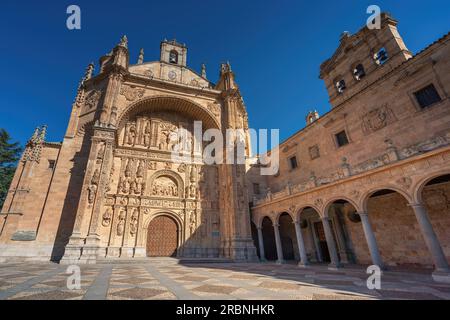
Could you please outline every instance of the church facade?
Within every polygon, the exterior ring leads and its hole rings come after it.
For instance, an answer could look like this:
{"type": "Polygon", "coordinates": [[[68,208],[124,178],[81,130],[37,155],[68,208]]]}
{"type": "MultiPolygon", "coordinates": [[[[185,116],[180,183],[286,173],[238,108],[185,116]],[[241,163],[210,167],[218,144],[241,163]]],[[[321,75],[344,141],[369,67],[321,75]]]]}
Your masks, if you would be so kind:
{"type": "Polygon", "coordinates": [[[370,30],[366,26],[353,35],[343,33],[337,51],[320,66],[320,76],[327,88],[332,109],[322,117],[314,110],[307,115],[305,127],[279,145],[279,171],[273,176],[260,175],[262,164],[251,156],[248,129],[248,115],[230,65],[221,64],[219,81],[215,85],[207,79],[204,65],[199,75],[187,66],[187,47],[173,40],[161,42],[159,61],[145,62],[142,49],[136,64],[131,64],[125,36],[111,52],[100,59],[100,71],[94,75],[93,64],[89,65],[79,87],[63,143],[45,142],[46,127],[38,128],[29,141],[18,167],[3,209],[0,224],[0,262],[18,259],[59,261],[63,263],[93,263],[106,260],[169,256],[190,259],[224,259],[236,261],[298,261],[301,266],[325,262],[333,269],[349,263],[387,267],[432,268],[434,280],[449,282],[450,240],[450,35],[446,35],[415,55],[408,50],[397,29],[397,21],[387,14],[382,14],[381,29],[370,30]],[[226,129],[242,129],[245,133],[247,164],[205,164],[201,156],[206,144],[194,134],[194,121],[202,121],[202,130],[217,129],[225,135],[226,129]],[[173,161],[174,136],[180,127],[191,134],[185,152],[193,158],[191,163],[173,161]]]}
{"type": "Polygon", "coordinates": [[[202,130],[215,129],[224,133],[229,128],[245,130],[248,126],[247,112],[229,64],[221,64],[219,83],[214,84],[207,80],[205,66],[199,75],[187,66],[187,47],[175,41],[162,41],[160,49],[160,61],[145,63],[142,49],[136,64],[130,66],[127,39],[123,37],[120,42],[111,52],[100,59],[100,72],[93,75],[93,64],[89,65],[79,87],[64,140],[61,144],[45,142],[46,128],[38,128],[28,143],[4,205],[0,243],[0,255],[4,260],[13,257],[42,260],[55,260],[64,263],[95,263],[98,259],[139,258],[150,256],[174,256],[186,258],[221,258],[242,261],[257,261],[256,250],[251,237],[250,217],[245,176],[245,164],[219,164],[207,165],[202,161],[203,137],[194,134],[194,121],[200,121],[202,130]],[[189,163],[173,160],[172,153],[177,142],[177,130],[188,133],[186,150],[178,150],[192,158],[189,163]]]}

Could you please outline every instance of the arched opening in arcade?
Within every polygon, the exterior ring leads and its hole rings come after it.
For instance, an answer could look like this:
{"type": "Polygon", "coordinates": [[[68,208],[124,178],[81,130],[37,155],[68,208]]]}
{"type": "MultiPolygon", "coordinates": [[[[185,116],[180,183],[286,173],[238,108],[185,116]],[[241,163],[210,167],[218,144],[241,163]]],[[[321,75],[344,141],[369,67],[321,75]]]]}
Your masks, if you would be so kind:
{"type": "MultiPolygon", "coordinates": [[[[380,255],[385,265],[392,267],[412,268],[432,266],[432,259],[423,237],[422,233],[413,210],[409,204],[407,198],[398,191],[390,189],[379,189],[368,194],[365,198],[365,206],[371,226],[376,240],[380,255]]],[[[362,247],[359,251],[365,251],[362,247]]]]}
{"type": "Polygon", "coordinates": [[[434,231],[442,248],[442,249],[447,260],[450,264],[450,234],[448,231],[450,228],[450,174],[441,174],[443,175],[436,176],[426,180],[419,188],[419,197],[425,206],[428,215],[434,231]]]}
{"type": "Polygon", "coordinates": [[[276,248],[275,237],[274,228],[272,220],[268,217],[267,216],[263,218],[261,226],[262,230],[264,249],[265,255],[265,259],[269,261],[274,261],[278,259],[276,248]]]}
{"type": "Polygon", "coordinates": [[[319,213],[315,209],[311,207],[307,207],[300,210],[299,214],[299,218],[300,230],[301,231],[305,247],[306,254],[309,261],[313,263],[326,263],[331,262],[328,244],[326,238],[324,227],[321,220],[319,213]]]}
{"type": "Polygon", "coordinates": [[[289,213],[284,212],[278,217],[278,221],[280,234],[281,245],[282,249],[283,259],[289,261],[300,260],[299,251],[296,238],[296,233],[292,217],[289,213]]]}

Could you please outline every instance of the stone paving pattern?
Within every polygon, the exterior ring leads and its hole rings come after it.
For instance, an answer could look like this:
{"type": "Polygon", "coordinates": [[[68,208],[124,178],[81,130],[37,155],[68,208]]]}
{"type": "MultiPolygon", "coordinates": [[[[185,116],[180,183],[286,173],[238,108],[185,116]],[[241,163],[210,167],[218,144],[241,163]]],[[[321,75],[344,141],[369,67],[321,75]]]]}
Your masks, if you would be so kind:
{"type": "Polygon", "coordinates": [[[94,299],[123,300],[173,299],[190,300],[230,300],[249,299],[264,300],[268,299],[299,300],[410,299],[450,299],[450,284],[439,284],[433,281],[429,273],[414,271],[384,271],[381,280],[381,290],[369,290],[366,286],[367,275],[364,268],[349,266],[337,271],[328,270],[326,266],[317,265],[306,268],[300,268],[295,265],[286,264],[281,266],[273,263],[251,264],[217,263],[180,265],[170,259],[139,264],[102,264],[81,266],[81,290],[71,290],[67,289],[67,266],[55,264],[0,264],[0,300],[12,299],[17,300],[25,299],[40,300],[90,300],[94,299]]]}

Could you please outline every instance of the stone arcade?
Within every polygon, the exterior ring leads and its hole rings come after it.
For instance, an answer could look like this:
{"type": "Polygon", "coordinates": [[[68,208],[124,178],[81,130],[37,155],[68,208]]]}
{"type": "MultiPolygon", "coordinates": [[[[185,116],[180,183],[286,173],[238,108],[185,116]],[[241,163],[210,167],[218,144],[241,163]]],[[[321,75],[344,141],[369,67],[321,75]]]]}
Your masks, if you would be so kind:
{"type": "Polygon", "coordinates": [[[261,165],[246,148],[248,163],[244,165],[205,165],[201,158],[203,144],[190,139],[187,148],[195,162],[186,164],[175,163],[170,156],[176,127],[192,131],[194,120],[202,121],[204,129],[248,129],[247,112],[229,64],[222,64],[217,85],[206,78],[206,68],[203,64],[199,75],[187,66],[187,47],[175,41],[162,41],[159,62],[145,62],[142,49],[136,64],[130,66],[126,36],[111,52],[100,59],[100,70],[96,75],[91,64],[80,84],[63,143],[45,142],[46,127],[38,128],[29,141],[18,167],[2,212],[0,228],[0,261],[21,260],[54,260],[66,263],[91,263],[105,259],[134,259],[149,256],[176,256],[182,258],[223,258],[238,261],[273,260],[281,264],[288,260],[296,261],[302,266],[328,262],[330,268],[339,268],[344,264],[375,264],[383,268],[408,267],[433,268],[434,280],[449,282],[450,230],[450,35],[445,35],[415,55],[408,50],[397,29],[397,21],[382,13],[380,30],[364,27],[355,34],[343,33],[337,51],[320,66],[320,76],[324,81],[330,97],[331,111],[321,117],[313,110],[307,116],[306,127],[279,145],[279,172],[274,176],[260,176],[261,165]]]}

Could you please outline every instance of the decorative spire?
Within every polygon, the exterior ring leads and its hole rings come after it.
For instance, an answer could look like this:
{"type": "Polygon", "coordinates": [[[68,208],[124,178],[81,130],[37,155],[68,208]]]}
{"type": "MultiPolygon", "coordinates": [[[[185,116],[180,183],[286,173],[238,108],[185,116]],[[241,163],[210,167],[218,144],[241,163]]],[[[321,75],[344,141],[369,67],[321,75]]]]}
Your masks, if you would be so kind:
{"type": "Polygon", "coordinates": [[[141,47],[140,51],[137,64],[142,64],[144,60],[144,49],[142,48],[141,47]]]}
{"type": "Polygon", "coordinates": [[[47,125],[43,125],[41,128],[41,129],[38,141],[39,143],[43,143],[45,140],[47,128],[47,125]]]}
{"type": "Polygon", "coordinates": [[[36,143],[38,140],[40,128],[38,127],[37,126],[33,134],[29,140],[27,144],[34,143],[36,143]]]}
{"type": "Polygon", "coordinates": [[[206,79],[206,65],[203,63],[202,62],[201,69],[201,76],[206,79]]]}
{"type": "Polygon", "coordinates": [[[39,162],[40,160],[41,152],[43,143],[45,142],[45,138],[47,129],[47,125],[43,125],[42,127],[37,127],[34,132],[30,139],[28,140],[24,154],[23,161],[34,161],[39,162]]]}
{"type": "Polygon", "coordinates": [[[227,63],[222,63],[221,66],[221,70],[220,75],[224,74],[225,73],[231,72],[232,70],[231,71],[231,66],[228,60],[227,63]]]}
{"type": "Polygon", "coordinates": [[[94,63],[92,62],[87,66],[86,70],[83,80],[84,81],[86,81],[92,78],[93,73],[94,69],[94,63]]]}
{"type": "Polygon", "coordinates": [[[121,46],[127,48],[128,48],[128,40],[126,35],[123,35],[120,41],[119,46],[121,46]]]}

